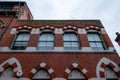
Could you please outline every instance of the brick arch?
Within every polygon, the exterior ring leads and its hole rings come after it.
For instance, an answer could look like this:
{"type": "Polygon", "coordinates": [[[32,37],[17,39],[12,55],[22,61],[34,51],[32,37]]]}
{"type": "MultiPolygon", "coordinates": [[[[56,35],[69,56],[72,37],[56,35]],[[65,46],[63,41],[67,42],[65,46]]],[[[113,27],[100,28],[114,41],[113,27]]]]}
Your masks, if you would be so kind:
{"type": "Polygon", "coordinates": [[[55,78],[55,73],[53,69],[54,68],[52,68],[48,65],[45,63],[40,63],[40,64],[36,66],[30,71],[29,78],[32,79],[32,78],[36,73],[38,71],[41,69],[45,69],[49,74],[52,79],[55,78]]]}
{"type": "Polygon", "coordinates": [[[93,30],[100,31],[101,30],[100,27],[94,26],[95,25],[91,25],[84,28],[88,31],[89,30],[93,30]]]}
{"type": "Polygon", "coordinates": [[[77,31],[77,27],[69,25],[64,27],[63,26],[63,30],[73,30],[77,31]]]}
{"type": "Polygon", "coordinates": [[[55,27],[49,25],[45,25],[45,26],[40,27],[40,30],[50,30],[54,31],[55,27]]]}
{"type": "Polygon", "coordinates": [[[1,76],[2,72],[5,72],[3,71],[9,67],[9,66],[13,68],[14,77],[18,77],[22,76],[23,72],[22,73],[22,68],[20,62],[15,58],[13,57],[5,61],[1,64],[0,65],[0,74],[1,76]]]}
{"type": "Polygon", "coordinates": [[[86,69],[80,65],[76,63],[71,64],[67,69],[66,67],[64,74],[64,78],[66,78],[66,80],[72,70],[76,69],[80,70],[87,79],[91,78],[91,76],[89,72],[86,70],[88,69],[86,69]]]}
{"type": "Polygon", "coordinates": [[[23,30],[27,30],[31,31],[32,29],[32,27],[28,25],[21,25],[16,27],[17,31],[23,30]]]}
{"type": "Polygon", "coordinates": [[[120,68],[116,63],[109,59],[105,57],[104,57],[98,62],[96,70],[97,76],[99,78],[105,78],[105,74],[104,70],[107,65],[109,65],[114,71],[117,75],[119,78],[120,76],[120,68]]]}

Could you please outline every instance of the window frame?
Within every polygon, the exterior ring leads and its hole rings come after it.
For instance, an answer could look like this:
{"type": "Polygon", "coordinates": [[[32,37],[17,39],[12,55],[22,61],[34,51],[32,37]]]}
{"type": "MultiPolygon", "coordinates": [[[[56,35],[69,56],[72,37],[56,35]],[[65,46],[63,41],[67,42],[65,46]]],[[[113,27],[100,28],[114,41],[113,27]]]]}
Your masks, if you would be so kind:
{"type": "MultiPolygon", "coordinates": [[[[54,33],[51,31],[44,31],[40,33],[39,36],[37,46],[37,50],[44,50],[42,51],[49,50],[54,50],[54,44],[55,40],[54,33]],[[46,41],[48,40],[43,41],[45,40],[43,40],[41,41],[40,39],[41,35],[45,35],[45,34],[48,35],[52,35],[53,40],[49,41],[51,40],[46,41]],[[39,44],[40,42],[44,42],[46,44],[51,42],[53,45],[51,46],[43,45],[45,46],[39,46],[39,44]]],[[[44,36],[44,37],[45,37],[46,36],[44,36]]],[[[47,38],[46,37],[46,39],[47,39],[47,38]]]]}
{"type": "Polygon", "coordinates": [[[14,77],[14,69],[12,68],[12,66],[8,66],[7,68],[5,68],[5,70],[3,71],[2,74],[0,75],[0,78],[13,78],[14,77]],[[8,73],[10,71],[10,73],[12,73],[12,74],[10,74],[10,76],[7,75],[7,77],[5,73],[7,72],[8,73]],[[5,74],[5,75],[4,74],[5,74]],[[4,75],[4,76],[3,75],[4,75]]]}
{"type": "Polygon", "coordinates": [[[13,9],[13,5],[9,4],[5,4],[7,5],[0,5],[0,11],[9,11],[13,9]]]}
{"type": "MultiPolygon", "coordinates": [[[[106,78],[106,80],[118,80],[118,76],[116,73],[112,68],[110,65],[106,65],[106,67],[104,69],[106,68],[107,69],[107,68],[110,70],[116,75],[117,78],[106,78]]],[[[105,71],[105,72],[107,72],[105,71]]],[[[106,74],[106,73],[105,73],[106,74]]],[[[106,76],[105,76],[106,77],[106,76]]]]}
{"type": "Polygon", "coordinates": [[[42,68],[40,69],[33,75],[31,80],[52,80],[51,76],[46,69],[42,68]],[[38,72],[41,70],[43,70],[49,75],[50,79],[46,78],[37,79],[33,79],[33,78],[37,73],[38,72]]]}
{"type": "Polygon", "coordinates": [[[76,68],[72,70],[69,74],[67,78],[67,80],[88,80],[87,77],[78,69],[76,68]],[[69,75],[75,70],[79,72],[79,73],[83,75],[85,79],[76,79],[78,78],[73,79],[69,79],[69,75]]]}
{"type": "Polygon", "coordinates": [[[25,50],[26,49],[29,43],[30,38],[30,32],[28,31],[20,31],[22,32],[18,32],[15,36],[13,40],[12,44],[10,48],[12,49],[10,50],[25,50]],[[26,40],[21,41],[17,41],[16,40],[19,36],[20,34],[24,35],[22,34],[28,34],[29,35],[28,39],[29,37],[29,39],[25,41],[26,40]],[[19,48],[18,49],[14,49],[15,45],[16,42],[23,42],[21,43],[26,42],[27,44],[27,45],[23,47],[25,47],[26,48],[22,49],[23,46],[22,45],[18,46],[19,48]]]}
{"type": "Polygon", "coordinates": [[[74,31],[66,31],[65,33],[64,31],[63,38],[63,44],[64,50],[80,50],[80,41],[79,41],[77,33],[74,31]],[[71,40],[70,38],[69,42],[67,39],[65,42],[64,37],[66,34],[70,36],[71,37],[72,37],[71,34],[76,36],[73,37],[76,37],[76,40],[71,40]],[[66,42],[70,43],[70,46],[66,47],[65,47],[64,43],[68,43],[66,42]],[[78,47],[73,46],[72,43],[77,43],[77,45],[78,47]]]}
{"type": "Polygon", "coordinates": [[[98,32],[87,32],[87,36],[88,40],[90,46],[92,50],[97,50],[95,51],[100,50],[106,50],[106,47],[103,39],[100,33],[98,32]],[[90,34],[94,34],[92,35],[97,34],[100,40],[101,41],[97,41],[93,40],[94,41],[89,41],[89,37],[88,36],[90,34]],[[95,48],[97,49],[93,49],[91,45],[90,44],[90,43],[94,43],[96,47],[95,48]],[[99,46],[98,48],[97,43],[100,43],[101,44],[103,49],[99,49],[99,46]]]}

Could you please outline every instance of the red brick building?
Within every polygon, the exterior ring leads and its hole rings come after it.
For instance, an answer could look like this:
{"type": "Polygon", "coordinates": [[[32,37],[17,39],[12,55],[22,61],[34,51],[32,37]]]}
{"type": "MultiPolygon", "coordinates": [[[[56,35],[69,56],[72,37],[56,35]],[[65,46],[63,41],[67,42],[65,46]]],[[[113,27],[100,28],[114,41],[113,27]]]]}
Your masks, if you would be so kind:
{"type": "Polygon", "coordinates": [[[117,53],[114,48],[112,43],[107,34],[100,20],[33,20],[32,14],[31,13],[25,2],[6,2],[2,1],[4,2],[0,2],[0,80],[119,80],[120,78],[120,68],[117,63],[120,63],[120,59],[117,53]]]}
{"type": "Polygon", "coordinates": [[[117,36],[115,40],[118,44],[120,47],[120,33],[118,31],[116,34],[117,36]]]}

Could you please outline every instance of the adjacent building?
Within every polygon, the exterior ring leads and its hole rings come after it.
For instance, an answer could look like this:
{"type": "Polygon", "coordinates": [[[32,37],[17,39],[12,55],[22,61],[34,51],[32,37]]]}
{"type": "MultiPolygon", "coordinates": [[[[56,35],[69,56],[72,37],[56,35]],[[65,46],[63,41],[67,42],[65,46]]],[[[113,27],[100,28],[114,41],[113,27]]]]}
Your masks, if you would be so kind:
{"type": "Polygon", "coordinates": [[[118,31],[116,34],[117,36],[115,40],[118,44],[120,47],[120,33],[118,31]]]}
{"type": "Polygon", "coordinates": [[[105,29],[100,20],[33,20],[33,17],[26,3],[22,1],[1,1],[0,4],[0,80],[120,80],[120,67],[117,65],[120,63],[120,59],[117,52],[116,52],[112,43],[105,29]]]}

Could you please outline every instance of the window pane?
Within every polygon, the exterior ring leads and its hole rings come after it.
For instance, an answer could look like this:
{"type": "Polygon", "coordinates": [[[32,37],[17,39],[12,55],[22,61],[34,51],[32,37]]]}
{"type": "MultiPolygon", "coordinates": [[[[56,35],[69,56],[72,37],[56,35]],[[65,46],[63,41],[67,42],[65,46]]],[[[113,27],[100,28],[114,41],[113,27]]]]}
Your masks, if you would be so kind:
{"type": "Polygon", "coordinates": [[[76,70],[71,71],[71,72],[68,77],[68,80],[87,80],[83,74],[83,73],[78,70],[74,69],[76,70]]]}
{"type": "Polygon", "coordinates": [[[19,34],[16,39],[16,41],[21,41],[23,37],[23,35],[21,34],[19,34]]]}
{"type": "Polygon", "coordinates": [[[64,47],[65,50],[72,50],[72,47],[64,47]]]}
{"type": "Polygon", "coordinates": [[[23,39],[21,40],[26,41],[30,40],[29,39],[29,36],[31,35],[28,34],[23,34],[23,39]]]}
{"type": "Polygon", "coordinates": [[[77,38],[76,34],[71,34],[71,41],[78,41],[77,38]]]}
{"type": "Polygon", "coordinates": [[[78,42],[72,42],[72,50],[79,50],[79,46],[78,42]]]}
{"type": "Polygon", "coordinates": [[[21,42],[21,46],[27,46],[28,42],[21,42]]]}
{"type": "Polygon", "coordinates": [[[28,41],[29,40],[29,36],[31,35],[25,33],[22,33],[18,34],[18,35],[16,39],[16,41],[28,41]]]}
{"type": "Polygon", "coordinates": [[[95,43],[91,42],[90,41],[90,46],[93,50],[97,50],[97,47],[95,43]]]}
{"type": "Polygon", "coordinates": [[[33,80],[50,80],[51,79],[50,76],[46,70],[42,69],[40,70],[36,73],[35,74],[32,79],[33,80]]]}
{"type": "Polygon", "coordinates": [[[70,41],[70,37],[69,34],[64,34],[64,41],[70,41]]]}
{"type": "Polygon", "coordinates": [[[13,45],[12,50],[19,50],[19,46],[14,46],[13,45]]]}
{"type": "Polygon", "coordinates": [[[52,50],[54,45],[54,35],[51,33],[47,33],[49,32],[45,33],[42,33],[39,38],[38,49],[43,50],[52,50]]]}
{"type": "Polygon", "coordinates": [[[88,40],[90,41],[94,41],[94,38],[92,34],[88,34],[88,40]]]}
{"type": "Polygon", "coordinates": [[[48,46],[47,45],[46,50],[53,50],[54,49],[53,46],[48,46]]]}
{"type": "Polygon", "coordinates": [[[15,43],[12,49],[15,50],[22,50],[26,49],[28,42],[15,42],[15,43]]]}
{"type": "Polygon", "coordinates": [[[71,47],[71,42],[64,42],[64,47],[71,47]]]}
{"type": "Polygon", "coordinates": [[[64,49],[69,50],[78,50],[79,48],[79,46],[77,36],[75,33],[65,33],[64,36],[64,49]]]}
{"type": "Polygon", "coordinates": [[[40,42],[39,41],[38,46],[46,46],[46,42],[40,42]]]}
{"type": "Polygon", "coordinates": [[[67,50],[71,50],[72,49],[71,42],[64,42],[64,49],[67,50]]]}
{"type": "Polygon", "coordinates": [[[98,50],[104,50],[103,44],[100,42],[96,43],[96,44],[98,48],[98,50]]]}
{"type": "Polygon", "coordinates": [[[47,45],[45,46],[53,46],[53,42],[47,42],[47,45]]]}
{"type": "Polygon", "coordinates": [[[104,71],[105,71],[105,78],[109,78],[106,80],[118,80],[118,78],[115,72],[110,68],[106,67],[104,71]]]}
{"type": "Polygon", "coordinates": [[[47,35],[46,34],[42,34],[41,36],[40,34],[39,41],[46,41],[46,37],[47,35]]]}
{"type": "Polygon", "coordinates": [[[15,50],[21,50],[26,49],[27,45],[28,45],[29,37],[30,37],[29,33],[19,33],[17,36],[17,37],[14,42],[13,45],[12,49],[15,50]]]}
{"type": "Polygon", "coordinates": [[[14,76],[13,72],[13,68],[9,67],[3,71],[0,77],[5,78],[13,78],[14,77],[13,74],[14,76]]]}
{"type": "Polygon", "coordinates": [[[48,34],[47,37],[47,41],[53,41],[54,39],[54,38],[53,34],[48,34]]]}
{"type": "Polygon", "coordinates": [[[94,50],[104,50],[104,44],[103,46],[102,41],[99,34],[95,33],[89,33],[88,35],[88,39],[90,43],[91,48],[94,50]]]}
{"type": "Polygon", "coordinates": [[[78,42],[72,42],[71,45],[72,43],[72,47],[79,47],[79,46],[78,42]]]}
{"type": "Polygon", "coordinates": [[[100,36],[98,34],[94,34],[94,41],[101,41],[100,36]]]}
{"type": "Polygon", "coordinates": [[[36,47],[40,50],[45,50],[46,47],[42,46],[41,46],[36,47]]]}
{"type": "Polygon", "coordinates": [[[23,46],[19,47],[19,50],[23,50],[26,49],[27,46],[23,46]]]}
{"type": "Polygon", "coordinates": [[[15,41],[14,46],[20,46],[21,44],[21,42],[16,42],[15,41]]]}

